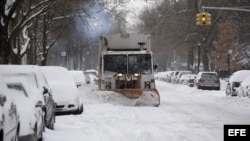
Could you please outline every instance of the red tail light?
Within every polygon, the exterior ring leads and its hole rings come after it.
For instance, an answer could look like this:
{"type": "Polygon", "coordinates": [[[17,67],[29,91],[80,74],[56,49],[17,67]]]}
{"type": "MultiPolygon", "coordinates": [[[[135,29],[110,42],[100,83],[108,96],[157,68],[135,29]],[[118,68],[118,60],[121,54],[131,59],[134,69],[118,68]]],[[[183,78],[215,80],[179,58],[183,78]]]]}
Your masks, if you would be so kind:
{"type": "Polygon", "coordinates": [[[217,83],[220,83],[219,79],[218,79],[214,81],[217,83]]]}
{"type": "Polygon", "coordinates": [[[232,89],[234,89],[235,85],[234,81],[233,83],[232,81],[232,89]]]}
{"type": "Polygon", "coordinates": [[[199,82],[204,82],[204,80],[200,79],[199,78],[199,82]]]}

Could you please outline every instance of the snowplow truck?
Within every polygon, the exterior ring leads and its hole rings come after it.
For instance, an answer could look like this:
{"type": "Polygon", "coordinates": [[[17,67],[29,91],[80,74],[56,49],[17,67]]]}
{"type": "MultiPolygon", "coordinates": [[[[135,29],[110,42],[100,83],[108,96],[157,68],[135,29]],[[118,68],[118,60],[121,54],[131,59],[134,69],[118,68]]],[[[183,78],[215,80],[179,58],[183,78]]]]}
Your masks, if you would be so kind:
{"type": "Polygon", "coordinates": [[[158,107],[160,104],[160,96],[155,84],[154,71],[157,67],[157,66],[153,64],[153,54],[151,50],[151,42],[150,35],[148,35],[133,33],[135,34],[114,34],[106,36],[101,36],[99,39],[99,68],[99,87],[98,85],[100,91],[106,91],[112,93],[117,93],[118,95],[122,95],[125,99],[133,101],[135,106],[154,106],[158,107]]]}

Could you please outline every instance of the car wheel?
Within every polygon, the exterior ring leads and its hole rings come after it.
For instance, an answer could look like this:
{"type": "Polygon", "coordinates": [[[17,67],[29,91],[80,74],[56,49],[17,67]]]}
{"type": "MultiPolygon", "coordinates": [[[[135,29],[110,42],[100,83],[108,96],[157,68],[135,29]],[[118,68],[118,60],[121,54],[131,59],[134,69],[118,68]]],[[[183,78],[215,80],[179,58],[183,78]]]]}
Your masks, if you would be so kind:
{"type": "Polygon", "coordinates": [[[220,87],[216,87],[215,90],[220,90],[220,87]]]}
{"type": "Polygon", "coordinates": [[[34,141],[38,141],[37,130],[37,124],[34,129],[34,141]]]}
{"type": "Polygon", "coordinates": [[[43,123],[42,124],[43,128],[42,126],[43,130],[41,131],[45,132],[46,124],[45,118],[47,117],[45,117],[47,113],[45,113],[42,119],[43,123]]]}
{"type": "Polygon", "coordinates": [[[230,89],[228,88],[226,88],[226,96],[230,95],[230,89]]]}
{"type": "Polygon", "coordinates": [[[50,122],[49,123],[49,127],[48,128],[52,130],[54,129],[55,117],[56,116],[52,116],[50,122]]]}
{"type": "Polygon", "coordinates": [[[45,124],[47,128],[53,130],[54,128],[55,118],[55,114],[54,114],[50,116],[48,116],[46,117],[45,124]]]}
{"type": "Polygon", "coordinates": [[[19,136],[19,125],[18,125],[14,139],[14,141],[18,141],[19,139],[18,140],[19,136]]]}
{"type": "Polygon", "coordinates": [[[81,104],[81,106],[78,110],[76,114],[82,114],[83,112],[83,104],[81,104]]]}
{"type": "Polygon", "coordinates": [[[43,131],[41,131],[40,136],[38,140],[38,141],[42,141],[43,139],[43,131]]]}

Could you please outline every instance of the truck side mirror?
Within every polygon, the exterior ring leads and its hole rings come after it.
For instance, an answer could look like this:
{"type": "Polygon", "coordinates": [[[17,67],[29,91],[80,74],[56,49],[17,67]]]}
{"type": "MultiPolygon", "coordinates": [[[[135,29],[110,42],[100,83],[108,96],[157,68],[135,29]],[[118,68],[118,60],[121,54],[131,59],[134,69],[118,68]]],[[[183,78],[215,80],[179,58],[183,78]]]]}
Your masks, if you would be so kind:
{"type": "Polygon", "coordinates": [[[154,72],[157,68],[159,67],[157,65],[153,65],[154,72]]]}

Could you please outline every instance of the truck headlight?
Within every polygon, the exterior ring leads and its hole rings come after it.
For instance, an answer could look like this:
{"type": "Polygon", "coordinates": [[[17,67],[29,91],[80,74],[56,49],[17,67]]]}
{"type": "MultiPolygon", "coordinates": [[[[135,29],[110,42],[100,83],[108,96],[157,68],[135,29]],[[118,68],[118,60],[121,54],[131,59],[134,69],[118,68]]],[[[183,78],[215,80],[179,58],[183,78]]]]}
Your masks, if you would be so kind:
{"type": "Polygon", "coordinates": [[[139,73],[135,73],[134,76],[136,77],[140,77],[142,75],[139,73]]]}
{"type": "Polygon", "coordinates": [[[117,75],[118,77],[122,77],[122,73],[118,73],[117,75]]]}
{"type": "Polygon", "coordinates": [[[114,75],[115,79],[118,79],[124,75],[121,73],[117,73],[114,75]]]}

